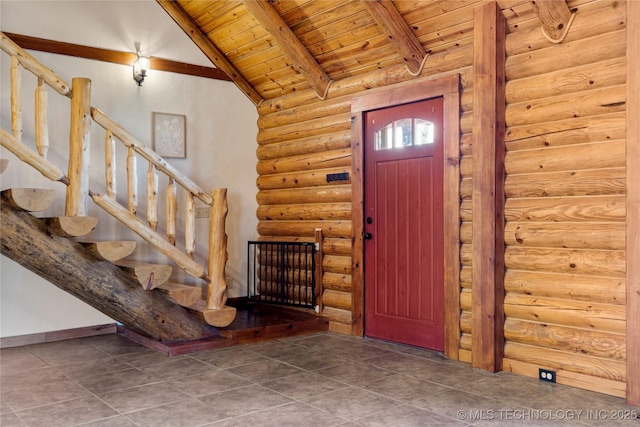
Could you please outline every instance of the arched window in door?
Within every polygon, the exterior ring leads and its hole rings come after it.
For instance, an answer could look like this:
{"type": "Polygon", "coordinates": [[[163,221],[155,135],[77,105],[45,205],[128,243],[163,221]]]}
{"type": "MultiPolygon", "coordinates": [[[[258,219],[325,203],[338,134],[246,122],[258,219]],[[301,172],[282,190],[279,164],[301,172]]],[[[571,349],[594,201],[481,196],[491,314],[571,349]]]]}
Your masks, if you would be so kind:
{"type": "Polygon", "coordinates": [[[379,129],[375,134],[375,150],[397,149],[409,146],[416,146],[434,143],[434,125],[432,122],[417,118],[404,118],[394,121],[379,129]]]}

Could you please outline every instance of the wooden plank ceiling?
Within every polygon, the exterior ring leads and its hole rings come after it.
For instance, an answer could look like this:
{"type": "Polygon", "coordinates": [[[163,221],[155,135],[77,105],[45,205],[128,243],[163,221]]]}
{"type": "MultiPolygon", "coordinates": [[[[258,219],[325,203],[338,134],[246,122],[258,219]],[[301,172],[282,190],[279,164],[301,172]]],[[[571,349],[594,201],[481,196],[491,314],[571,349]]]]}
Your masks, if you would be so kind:
{"type": "MultiPolygon", "coordinates": [[[[373,1],[351,0],[225,0],[213,1],[191,0],[156,0],[161,5],[205,53],[217,67],[226,72],[255,104],[301,90],[312,89],[321,99],[325,96],[332,82],[396,64],[405,64],[410,73],[419,74],[423,61],[432,53],[443,52],[454,45],[473,44],[473,10],[482,0],[453,1],[447,0],[381,0],[373,1]]],[[[527,19],[535,18],[527,0],[501,0],[500,4],[527,19]]]]}

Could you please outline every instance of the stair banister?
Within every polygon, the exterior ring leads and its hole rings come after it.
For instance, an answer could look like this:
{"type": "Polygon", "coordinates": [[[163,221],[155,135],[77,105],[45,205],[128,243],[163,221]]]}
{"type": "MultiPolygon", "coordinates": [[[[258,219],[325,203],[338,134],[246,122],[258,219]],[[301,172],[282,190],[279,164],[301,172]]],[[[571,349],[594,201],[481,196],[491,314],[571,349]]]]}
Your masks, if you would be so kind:
{"type": "Polygon", "coordinates": [[[24,68],[38,77],[43,79],[45,83],[62,95],[71,98],[72,92],[68,84],[51,70],[44,66],[31,55],[20,47],[3,33],[0,32],[0,39],[2,50],[12,57],[15,57],[24,68]]]}
{"type": "Polygon", "coordinates": [[[207,205],[211,205],[213,198],[202,189],[194,182],[156,153],[148,147],[143,144],[105,114],[97,108],[91,107],[91,113],[94,121],[106,130],[110,130],[116,138],[129,148],[131,145],[137,154],[154,164],[158,170],[170,176],[173,176],[178,183],[188,191],[207,205]]]}
{"type": "Polygon", "coordinates": [[[66,185],[69,185],[69,181],[66,175],[57,167],[31,150],[25,145],[18,141],[10,134],[3,129],[0,129],[1,142],[2,146],[9,150],[21,160],[38,170],[43,176],[53,181],[59,181],[66,185]]]}
{"type": "Polygon", "coordinates": [[[215,189],[211,195],[207,193],[151,149],[142,144],[125,130],[99,110],[90,106],[91,81],[84,78],[74,78],[72,88],[52,71],[44,66],[0,31],[0,48],[12,57],[11,82],[12,135],[2,129],[0,134],[1,144],[23,161],[36,169],[49,179],[61,182],[68,186],[65,210],[66,216],[86,216],[86,198],[89,194],[97,204],[146,240],[188,273],[207,282],[208,296],[206,301],[191,308],[212,325],[227,326],[235,316],[235,308],[226,306],[227,292],[225,274],[227,239],[225,228],[227,210],[226,189],[215,189]],[[71,98],[71,123],[68,177],[45,158],[48,150],[47,97],[46,84],[62,95],[71,98]],[[89,179],[90,128],[92,119],[106,130],[105,143],[105,172],[107,196],[91,192],[88,187],[89,179]],[[22,131],[21,108],[21,85],[20,66],[34,74],[38,79],[35,97],[35,135],[37,152],[21,142],[22,131]],[[208,275],[204,268],[193,260],[195,249],[196,198],[210,207],[209,234],[208,275]],[[116,171],[115,142],[116,138],[128,148],[128,210],[116,203],[116,171]],[[137,173],[135,169],[136,153],[149,162],[147,177],[147,219],[149,226],[135,216],[137,205],[137,173]],[[169,187],[167,191],[167,241],[156,232],[158,219],[157,212],[158,171],[165,173],[169,179],[169,187]],[[186,254],[174,247],[176,235],[177,209],[176,192],[179,184],[187,193],[185,228],[185,248],[186,254]]]}

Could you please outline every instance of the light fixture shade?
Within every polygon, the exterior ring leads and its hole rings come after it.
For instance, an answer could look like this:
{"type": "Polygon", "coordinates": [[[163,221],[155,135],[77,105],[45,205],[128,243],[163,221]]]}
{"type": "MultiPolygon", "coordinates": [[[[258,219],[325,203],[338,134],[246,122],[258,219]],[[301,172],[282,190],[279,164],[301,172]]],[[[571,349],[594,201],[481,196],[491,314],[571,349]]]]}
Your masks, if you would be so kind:
{"type": "Polygon", "coordinates": [[[150,67],[150,58],[142,56],[139,56],[133,64],[133,77],[140,87],[141,86],[145,78],[150,67]]]}

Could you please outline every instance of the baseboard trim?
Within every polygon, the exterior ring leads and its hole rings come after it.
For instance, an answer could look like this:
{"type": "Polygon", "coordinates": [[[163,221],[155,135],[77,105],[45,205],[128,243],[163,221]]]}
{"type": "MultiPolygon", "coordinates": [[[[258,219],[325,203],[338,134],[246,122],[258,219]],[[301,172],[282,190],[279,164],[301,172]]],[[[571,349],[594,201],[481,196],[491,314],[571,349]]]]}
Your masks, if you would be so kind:
{"type": "Polygon", "coordinates": [[[117,325],[114,323],[63,330],[31,334],[0,338],[0,349],[14,347],[58,341],[79,338],[117,333],[117,325]]]}

